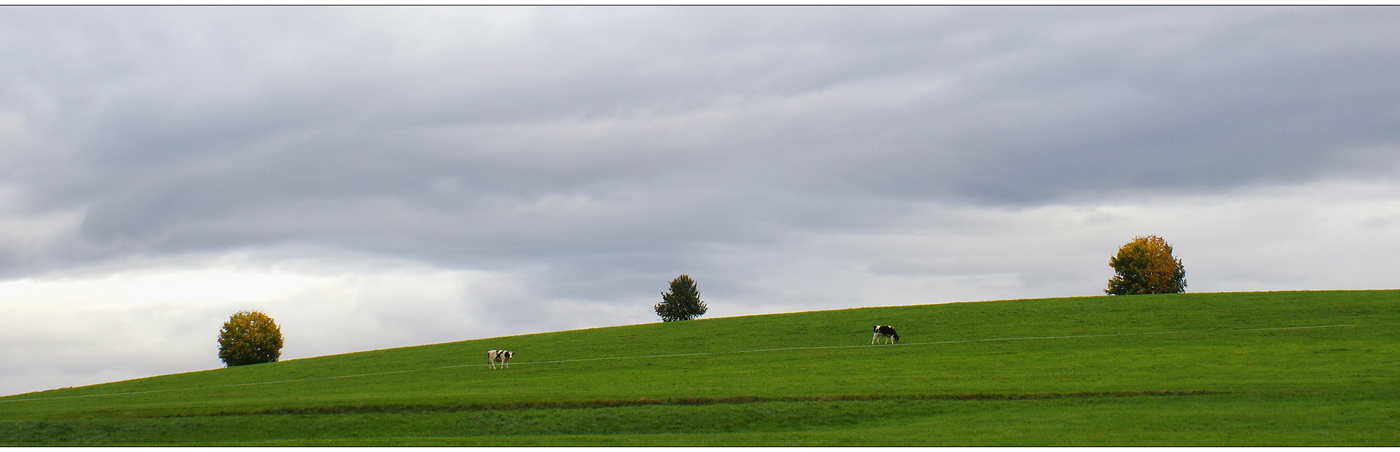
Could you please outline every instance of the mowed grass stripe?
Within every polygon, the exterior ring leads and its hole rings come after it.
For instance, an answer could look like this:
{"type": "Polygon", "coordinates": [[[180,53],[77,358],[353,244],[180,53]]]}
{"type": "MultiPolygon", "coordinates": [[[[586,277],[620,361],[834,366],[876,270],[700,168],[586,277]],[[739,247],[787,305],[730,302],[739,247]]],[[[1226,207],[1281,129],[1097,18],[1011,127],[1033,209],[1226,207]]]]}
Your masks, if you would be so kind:
{"type": "MultiPolygon", "coordinates": [[[[1331,325],[1317,325],[1209,330],[1187,330],[1078,335],[1010,337],[883,344],[878,346],[899,347],[988,342],[1116,337],[1153,335],[1207,333],[1222,333],[1352,327],[1356,324],[1335,324],[1331,325]]],[[[109,397],[131,395],[264,385],[377,376],[469,367],[488,367],[490,364],[464,364],[449,366],[306,378],[193,387],[81,395],[15,399],[11,398],[0,399],[0,403],[83,398],[109,397]]],[[[512,363],[518,365],[543,364],[555,364],[612,360],[645,359],[786,351],[822,350],[859,348],[877,346],[872,344],[850,345],[770,348],[730,351],[585,358],[543,361],[523,361],[512,363]]],[[[936,395],[918,395],[914,397],[932,397],[936,395]]]]}
{"type": "MultiPolygon", "coordinates": [[[[1081,335],[1047,336],[1013,337],[955,340],[904,343],[886,344],[880,344],[886,346],[912,346],[1006,341],[1087,338],[1095,338],[1129,336],[1200,333],[1231,332],[1307,329],[1345,327],[1357,326],[1353,324],[1339,324],[1337,325],[1325,325],[1303,326],[1257,328],[1218,330],[1189,330],[1167,331],[1081,335]]],[[[745,353],[798,350],[834,349],[869,347],[873,344],[865,344],[861,345],[826,346],[806,347],[795,347],[760,349],[737,351],[729,353],[745,353]]]]}

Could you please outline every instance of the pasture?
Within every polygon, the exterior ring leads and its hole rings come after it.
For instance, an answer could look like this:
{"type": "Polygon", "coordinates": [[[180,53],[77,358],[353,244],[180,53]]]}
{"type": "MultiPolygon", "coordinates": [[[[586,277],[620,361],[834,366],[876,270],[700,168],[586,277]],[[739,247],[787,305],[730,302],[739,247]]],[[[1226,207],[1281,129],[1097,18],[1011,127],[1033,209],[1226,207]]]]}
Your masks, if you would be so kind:
{"type": "Polygon", "coordinates": [[[1213,446],[1400,445],[1400,291],[1330,291],[1314,292],[1227,293],[1039,299],[837,310],[634,325],[485,339],[347,354],[163,376],[0,398],[0,445],[644,445],[1213,446]],[[870,346],[871,327],[878,324],[898,327],[899,344],[870,346]],[[489,349],[512,349],[511,368],[490,370],[482,355],[489,349]]]}

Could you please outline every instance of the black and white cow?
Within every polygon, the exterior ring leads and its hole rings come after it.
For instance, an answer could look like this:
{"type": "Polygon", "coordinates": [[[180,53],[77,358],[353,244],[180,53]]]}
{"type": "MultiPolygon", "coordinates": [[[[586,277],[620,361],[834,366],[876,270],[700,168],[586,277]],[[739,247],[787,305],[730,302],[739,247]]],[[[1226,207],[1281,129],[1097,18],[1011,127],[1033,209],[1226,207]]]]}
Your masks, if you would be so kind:
{"type": "Polygon", "coordinates": [[[899,341],[899,337],[895,330],[892,326],[882,325],[874,325],[872,340],[871,344],[875,344],[879,338],[883,337],[887,338],[886,344],[891,342],[896,343],[899,341]]]}
{"type": "Polygon", "coordinates": [[[492,369],[495,369],[495,363],[500,362],[504,368],[508,368],[509,361],[513,356],[513,352],[508,350],[490,350],[487,352],[488,362],[492,369]]]}

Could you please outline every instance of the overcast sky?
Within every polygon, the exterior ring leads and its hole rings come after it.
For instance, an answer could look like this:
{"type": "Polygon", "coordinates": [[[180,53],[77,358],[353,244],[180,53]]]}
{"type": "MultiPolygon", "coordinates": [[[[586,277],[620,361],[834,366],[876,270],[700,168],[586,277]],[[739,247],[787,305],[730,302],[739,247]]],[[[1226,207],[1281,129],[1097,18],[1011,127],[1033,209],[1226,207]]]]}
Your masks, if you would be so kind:
{"type": "Polygon", "coordinates": [[[684,272],[695,279],[712,317],[859,307],[1104,294],[1115,249],[1139,235],[1162,235],[1185,264],[1189,292],[1397,288],[1400,274],[1400,7],[650,7],[268,8],[2,7],[0,25],[0,395],[218,367],[219,325],[237,310],[262,310],[282,325],[285,359],[527,333],[660,321],[652,309],[671,279],[684,272]]]}

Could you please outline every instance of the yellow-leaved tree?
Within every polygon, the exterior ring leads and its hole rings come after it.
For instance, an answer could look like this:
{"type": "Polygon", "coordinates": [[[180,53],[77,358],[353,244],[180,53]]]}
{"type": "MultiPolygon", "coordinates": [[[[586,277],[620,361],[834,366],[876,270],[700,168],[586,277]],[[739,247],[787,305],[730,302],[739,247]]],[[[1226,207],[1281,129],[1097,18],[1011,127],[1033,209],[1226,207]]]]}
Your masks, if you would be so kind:
{"type": "Polygon", "coordinates": [[[224,323],[219,335],[219,356],[229,367],[278,361],[283,343],[280,329],[270,317],[259,311],[242,311],[233,315],[224,323]]]}
{"type": "Polygon", "coordinates": [[[1115,275],[1108,283],[1107,294],[1113,295],[1179,293],[1184,291],[1187,284],[1184,278],[1184,267],[1181,260],[1172,256],[1172,248],[1163,238],[1153,235],[1138,237],[1121,247],[1116,256],[1112,257],[1109,264],[1115,271],[1115,275]]]}

